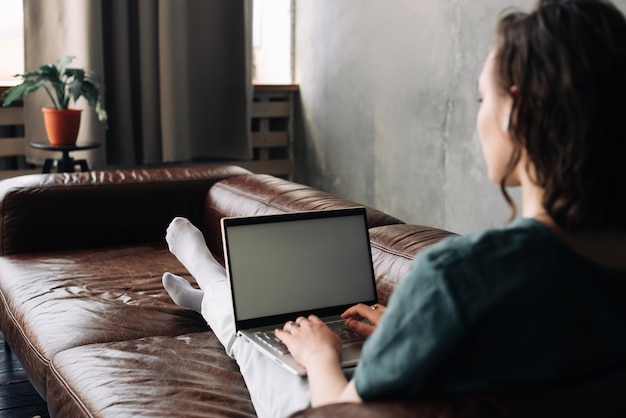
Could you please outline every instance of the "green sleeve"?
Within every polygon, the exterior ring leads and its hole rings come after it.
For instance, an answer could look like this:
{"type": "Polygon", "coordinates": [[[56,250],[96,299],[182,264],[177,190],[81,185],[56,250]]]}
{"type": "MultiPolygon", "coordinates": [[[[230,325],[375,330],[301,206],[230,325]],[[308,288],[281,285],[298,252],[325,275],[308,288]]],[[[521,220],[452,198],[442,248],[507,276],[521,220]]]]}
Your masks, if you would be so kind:
{"type": "Polygon", "coordinates": [[[388,308],[375,332],[369,337],[364,346],[362,356],[354,376],[358,394],[365,400],[413,397],[437,386],[437,381],[450,365],[451,360],[455,357],[464,337],[467,333],[462,314],[451,292],[450,274],[452,269],[442,268],[443,262],[430,252],[424,252],[414,260],[411,272],[395,289],[390,299],[388,308]]]}

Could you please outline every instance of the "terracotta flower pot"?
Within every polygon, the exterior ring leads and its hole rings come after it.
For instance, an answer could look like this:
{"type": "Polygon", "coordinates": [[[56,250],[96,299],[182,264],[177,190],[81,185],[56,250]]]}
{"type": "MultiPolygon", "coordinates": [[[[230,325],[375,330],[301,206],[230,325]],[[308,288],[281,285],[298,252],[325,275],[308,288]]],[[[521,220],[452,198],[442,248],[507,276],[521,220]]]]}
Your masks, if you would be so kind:
{"type": "Polygon", "coordinates": [[[77,138],[80,126],[81,115],[82,109],[68,109],[42,108],[46,132],[51,145],[75,145],[77,138]]]}

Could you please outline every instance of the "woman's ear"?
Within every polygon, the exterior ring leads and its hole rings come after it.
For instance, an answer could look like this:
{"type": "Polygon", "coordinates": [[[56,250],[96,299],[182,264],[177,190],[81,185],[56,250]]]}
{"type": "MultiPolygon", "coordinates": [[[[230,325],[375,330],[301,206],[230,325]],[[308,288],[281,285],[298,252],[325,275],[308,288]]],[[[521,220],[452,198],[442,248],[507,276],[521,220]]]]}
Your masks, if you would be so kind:
{"type": "MultiPolygon", "coordinates": [[[[503,133],[507,133],[509,129],[511,109],[512,105],[512,103],[511,102],[511,106],[508,106],[503,119],[501,128],[503,133]]],[[[515,85],[514,85],[509,88],[510,93],[513,97],[517,95],[519,88],[515,85]]]]}

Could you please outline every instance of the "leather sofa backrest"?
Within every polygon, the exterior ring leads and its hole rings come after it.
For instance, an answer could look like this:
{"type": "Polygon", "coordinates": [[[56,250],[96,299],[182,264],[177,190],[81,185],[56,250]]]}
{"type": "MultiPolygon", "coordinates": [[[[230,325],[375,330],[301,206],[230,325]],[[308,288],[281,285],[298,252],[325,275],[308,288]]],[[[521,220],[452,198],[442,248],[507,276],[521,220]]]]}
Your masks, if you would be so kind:
{"type": "MultiPolygon", "coordinates": [[[[223,257],[223,251],[220,227],[220,221],[222,217],[263,215],[302,211],[320,210],[364,206],[358,203],[337,197],[328,193],[306,186],[268,175],[259,174],[225,179],[214,185],[207,195],[204,212],[204,233],[209,247],[214,254],[223,257]]],[[[400,220],[373,208],[366,208],[369,228],[383,225],[402,224],[400,220]]]]}

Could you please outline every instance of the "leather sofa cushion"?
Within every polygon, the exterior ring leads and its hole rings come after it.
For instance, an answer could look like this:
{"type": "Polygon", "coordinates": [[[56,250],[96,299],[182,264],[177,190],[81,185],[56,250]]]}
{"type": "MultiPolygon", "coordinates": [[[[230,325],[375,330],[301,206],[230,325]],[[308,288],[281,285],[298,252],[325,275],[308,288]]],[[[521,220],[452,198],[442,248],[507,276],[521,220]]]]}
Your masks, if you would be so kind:
{"type": "Polygon", "coordinates": [[[91,250],[21,254],[0,257],[0,319],[6,340],[18,355],[34,387],[45,397],[46,374],[49,361],[56,353],[81,345],[103,342],[130,340],[154,335],[170,336],[206,330],[208,327],[200,314],[177,307],[171,300],[162,286],[161,277],[166,270],[181,275],[189,274],[162,243],[148,245],[104,248],[97,251],[91,250]]]}
{"type": "MultiPolygon", "coordinates": [[[[363,206],[356,202],[340,198],[325,192],[306,186],[268,175],[253,175],[228,178],[214,185],[208,193],[205,205],[204,220],[204,231],[208,246],[218,256],[223,258],[223,251],[220,228],[220,221],[221,217],[262,215],[301,211],[322,210],[363,206]]],[[[403,221],[372,208],[366,207],[368,227],[392,224],[401,224],[403,221]]]]}
{"type": "Polygon", "coordinates": [[[228,357],[216,337],[210,331],[176,337],[150,337],[132,341],[98,344],[74,348],[58,354],[52,360],[48,382],[48,405],[51,416],[66,417],[170,417],[174,416],[197,417],[221,416],[240,417],[254,417],[255,413],[244,382],[235,361],[228,357]]]}

